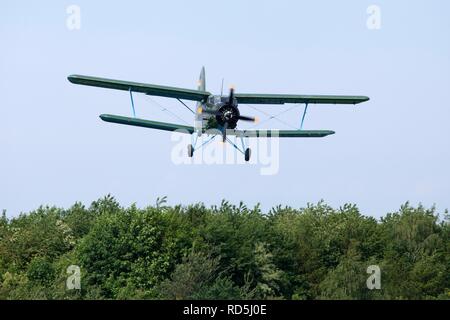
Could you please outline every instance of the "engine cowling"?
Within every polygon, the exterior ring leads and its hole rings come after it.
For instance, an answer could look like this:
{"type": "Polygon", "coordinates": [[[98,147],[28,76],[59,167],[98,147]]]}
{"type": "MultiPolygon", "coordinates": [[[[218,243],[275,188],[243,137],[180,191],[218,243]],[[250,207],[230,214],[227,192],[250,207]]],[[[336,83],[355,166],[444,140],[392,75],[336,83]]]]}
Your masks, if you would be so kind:
{"type": "Polygon", "coordinates": [[[228,128],[232,129],[236,128],[240,115],[239,109],[236,106],[227,104],[218,109],[216,116],[216,119],[219,125],[224,126],[226,123],[228,128]]]}

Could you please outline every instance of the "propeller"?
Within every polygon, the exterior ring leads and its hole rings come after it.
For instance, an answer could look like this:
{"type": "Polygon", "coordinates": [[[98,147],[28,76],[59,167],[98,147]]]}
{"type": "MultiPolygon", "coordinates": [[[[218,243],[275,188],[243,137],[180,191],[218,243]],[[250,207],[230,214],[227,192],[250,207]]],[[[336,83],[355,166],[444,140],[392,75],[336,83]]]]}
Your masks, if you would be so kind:
{"type": "Polygon", "coordinates": [[[238,108],[235,99],[234,87],[231,87],[229,96],[227,101],[216,110],[211,110],[203,109],[202,112],[207,114],[214,115],[218,123],[222,128],[222,132],[223,142],[227,141],[226,140],[226,132],[228,128],[232,129],[236,128],[237,123],[239,120],[251,122],[256,122],[259,120],[255,117],[241,115],[238,108]]]}

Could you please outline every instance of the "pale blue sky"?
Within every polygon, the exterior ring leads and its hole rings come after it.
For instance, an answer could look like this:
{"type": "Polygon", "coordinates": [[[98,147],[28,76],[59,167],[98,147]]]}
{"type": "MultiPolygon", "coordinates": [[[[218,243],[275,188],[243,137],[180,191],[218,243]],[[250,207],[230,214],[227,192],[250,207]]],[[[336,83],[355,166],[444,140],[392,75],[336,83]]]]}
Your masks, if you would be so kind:
{"type": "MultiPolygon", "coordinates": [[[[348,202],[356,203],[365,214],[378,217],[396,209],[405,201],[428,206],[436,204],[440,211],[450,207],[450,129],[449,122],[450,68],[450,3],[446,1],[311,1],[307,2],[293,1],[122,1],[48,1],[44,2],[3,0],[0,4],[0,153],[0,209],[7,209],[9,217],[48,204],[67,207],[77,201],[87,203],[111,192],[124,206],[136,202],[139,207],[155,202],[156,197],[167,195],[170,204],[203,202],[217,205],[223,198],[237,204],[240,200],[251,206],[260,201],[264,209],[279,204],[301,207],[321,199],[336,207],[348,202]],[[97,116],[102,113],[130,115],[128,93],[72,85],[65,78],[74,73],[193,88],[202,65],[207,69],[207,89],[218,94],[222,78],[241,92],[319,94],[353,94],[370,96],[371,101],[356,108],[347,106],[311,106],[304,129],[332,129],[337,134],[324,139],[287,139],[280,143],[280,174],[261,177],[258,166],[176,166],[170,161],[172,145],[169,133],[104,123],[97,116]],[[81,31],[69,31],[66,27],[66,6],[73,4],[81,6],[81,31]],[[377,4],[382,11],[381,30],[367,30],[367,6],[377,4]]],[[[143,97],[136,97],[137,116],[166,121],[177,122],[143,97]]],[[[156,100],[188,121],[193,121],[189,113],[173,100],[156,100]]],[[[299,108],[282,118],[297,126],[301,114],[299,108]]],[[[270,113],[287,107],[265,106],[270,113]]],[[[271,126],[279,127],[278,122],[268,122],[271,126]]]]}

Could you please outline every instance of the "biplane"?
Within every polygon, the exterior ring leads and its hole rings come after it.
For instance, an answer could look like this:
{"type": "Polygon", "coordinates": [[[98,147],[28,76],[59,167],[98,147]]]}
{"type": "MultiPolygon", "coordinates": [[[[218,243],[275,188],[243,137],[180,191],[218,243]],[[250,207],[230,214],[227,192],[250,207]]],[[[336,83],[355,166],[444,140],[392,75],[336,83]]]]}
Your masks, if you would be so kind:
{"type": "Polygon", "coordinates": [[[217,136],[221,136],[223,143],[228,142],[243,154],[246,161],[250,161],[251,151],[246,145],[243,138],[275,137],[288,138],[320,138],[336,133],[330,130],[303,130],[303,124],[309,104],[340,104],[355,105],[370,100],[365,96],[308,95],[280,94],[257,94],[235,93],[234,88],[230,88],[229,95],[223,95],[223,85],[221,95],[214,95],[206,90],[205,68],[202,68],[197,90],[110,79],[79,75],[69,75],[68,80],[72,83],[77,84],[125,91],[129,92],[133,114],[133,117],[129,117],[107,114],[103,114],[99,117],[104,121],[118,124],[149,128],[168,131],[175,131],[196,136],[195,141],[187,146],[187,153],[190,158],[195,152],[217,136]],[[257,122],[257,117],[242,115],[238,109],[239,104],[262,105],[304,104],[305,106],[299,129],[295,130],[260,130],[253,129],[241,130],[237,129],[238,121],[257,122]],[[162,122],[137,118],[134,105],[133,93],[140,93],[151,96],[156,96],[176,99],[195,116],[194,126],[162,122]],[[206,133],[210,139],[196,148],[198,137],[206,133]],[[241,148],[227,136],[234,136],[239,137],[242,144],[241,148]],[[195,110],[189,107],[184,100],[193,101],[197,104],[195,110]]]}

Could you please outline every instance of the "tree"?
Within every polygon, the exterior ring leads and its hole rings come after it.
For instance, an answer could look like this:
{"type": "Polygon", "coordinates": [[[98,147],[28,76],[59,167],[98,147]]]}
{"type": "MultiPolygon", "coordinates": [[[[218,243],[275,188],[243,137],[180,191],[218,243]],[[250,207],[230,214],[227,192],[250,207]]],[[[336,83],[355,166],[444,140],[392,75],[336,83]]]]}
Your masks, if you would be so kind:
{"type": "Polygon", "coordinates": [[[139,210],[134,205],[128,209],[122,210],[115,208],[113,212],[103,212],[96,221],[89,233],[82,240],[78,248],[78,258],[87,275],[85,285],[100,288],[101,292],[105,297],[114,298],[123,287],[134,287],[142,290],[151,296],[154,287],[167,277],[177,256],[176,247],[177,240],[168,225],[167,216],[159,210],[150,207],[144,210],[139,210]]]}
{"type": "Polygon", "coordinates": [[[281,299],[450,299],[450,217],[446,211],[442,220],[434,208],[412,207],[407,203],[396,212],[388,214],[380,220],[364,216],[355,205],[347,204],[339,208],[332,208],[322,201],[299,209],[277,206],[266,215],[258,206],[250,209],[242,203],[234,205],[224,201],[218,206],[207,207],[203,204],[168,206],[164,198],[158,199],[156,205],[141,209],[133,205],[124,209],[111,195],[93,202],[88,208],[79,202],[67,209],[46,206],[8,220],[4,211],[0,219],[0,299],[281,299]],[[67,268],[70,264],[81,267],[81,290],[66,290],[67,268]],[[379,265],[381,272],[381,290],[368,290],[366,285],[368,265],[379,265]]]}
{"type": "Polygon", "coordinates": [[[168,299],[239,299],[243,298],[243,293],[232,281],[229,277],[223,276],[219,270],[219,259],[210,257],[209,255],[191,250],[189,254],[183,258],[182,263],[178,264],[169,279],[165,280],[160,286],[161,297],[168,299]]]}

